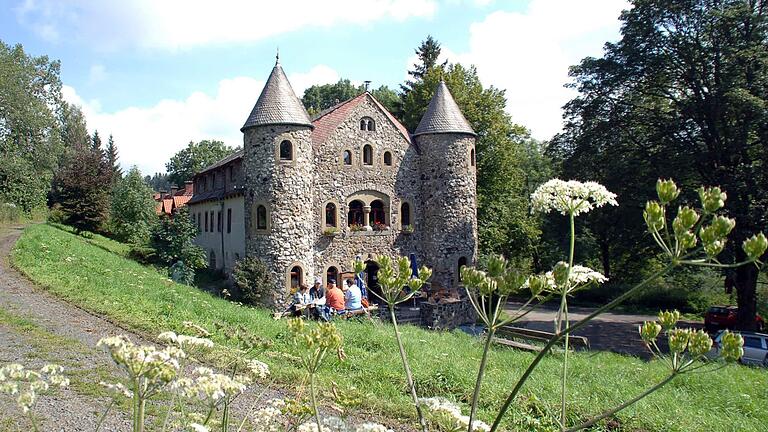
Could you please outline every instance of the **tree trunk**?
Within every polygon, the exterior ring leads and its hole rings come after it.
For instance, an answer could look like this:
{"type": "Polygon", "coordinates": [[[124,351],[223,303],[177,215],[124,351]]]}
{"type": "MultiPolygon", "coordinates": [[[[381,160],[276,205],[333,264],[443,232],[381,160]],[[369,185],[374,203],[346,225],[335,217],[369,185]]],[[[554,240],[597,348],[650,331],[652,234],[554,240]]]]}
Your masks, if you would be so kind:
{"type": "MultiPolygon", "coordinates": [[[[735,272],[735,286],[737,294],[738,313],[737,316],[736,329],[749,331],[753,331],[757,329],[755,317],[756,315],[756,291],[758,274],[758,270],[756,266],[752,264],[747,264],[737,268],[735,272]]],[[[737,260],[741,261],[745,259],[745,254],[739,248],[737,251],[737,260]]]]}

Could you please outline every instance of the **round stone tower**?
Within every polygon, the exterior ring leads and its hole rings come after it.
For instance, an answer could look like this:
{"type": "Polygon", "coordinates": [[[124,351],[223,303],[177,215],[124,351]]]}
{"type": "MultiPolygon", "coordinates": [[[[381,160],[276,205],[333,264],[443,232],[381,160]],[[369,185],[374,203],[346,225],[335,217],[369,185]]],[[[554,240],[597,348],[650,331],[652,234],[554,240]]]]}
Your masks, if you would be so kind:
{"type": "Polygon", "coordinates": [[[311,140],[312,124],[308,114],[294,92],[278,60],[275,65],[258,100],[241,130],[244,135],[244,154],[243,161],[246,238],[246,256],[253,256],[263,260],[272,274],[275,282],[273,294],[263,300],[266,305],[277,306],[288,300],[290,287],[302,282],[309,283],[313,269],[312,241],[314,237],[314,215],[312,199],[312,176],[313,154],[311,140]]]}
{"type": "Polygon", "coordinates": [[[464,265],[474,265],[477,253],[477,213],[475,146],[475,133],[461,112],[445,83],[441,80],[425,113],[414,134],[420,153],[422,209],[422,246],[425,263],[433,268],[432,284],[434,288],[453,288],[459,284],[459,268],[464,265]]]}

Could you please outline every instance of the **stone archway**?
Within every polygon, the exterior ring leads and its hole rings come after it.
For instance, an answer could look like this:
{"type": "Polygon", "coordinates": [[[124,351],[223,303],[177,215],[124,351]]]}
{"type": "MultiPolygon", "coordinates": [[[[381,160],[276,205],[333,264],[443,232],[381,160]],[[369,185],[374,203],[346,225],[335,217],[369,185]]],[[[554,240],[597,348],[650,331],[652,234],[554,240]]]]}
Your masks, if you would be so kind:
{"type": "Polygon", "coordinates": [[[369,257],[365,262],[365,281],[367,289],[371,292],[368,296],[369,300],[378,303],[382,302],[379,296],[382,295],[381,287],[378,281],[378,272],[380,268],[379,264],[376,261],[369,257]]]}

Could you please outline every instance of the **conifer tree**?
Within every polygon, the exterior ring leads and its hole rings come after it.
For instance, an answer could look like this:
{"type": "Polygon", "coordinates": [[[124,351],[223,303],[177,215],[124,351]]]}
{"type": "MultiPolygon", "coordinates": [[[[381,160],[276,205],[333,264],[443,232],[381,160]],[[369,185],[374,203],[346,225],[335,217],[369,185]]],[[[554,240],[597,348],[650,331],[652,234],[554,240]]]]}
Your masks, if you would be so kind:
{"type": "Polygon", "coordinates": [[[123,174],[118,162],[119,156],[117,148],[115,144],[113,136],[110,134],[105,152],[107,161],[107,165],[110,172],[112,180],[112,184],[116,185],[122,177],[122,173],[123,174]]]}
{"type": "Polygon", "coordinates": [[[65,158],[64,164],[57,174],[55,184],[55,194],[65,217],[65,223],[74,227],[78,232],[87,231],[95,232],[101,230],[107,217],[109,201],[109,188],[104,186],[109,184],[109,178],[104,174],[102,154],[91,145],[78,145],[72,149],[65,158]]]}

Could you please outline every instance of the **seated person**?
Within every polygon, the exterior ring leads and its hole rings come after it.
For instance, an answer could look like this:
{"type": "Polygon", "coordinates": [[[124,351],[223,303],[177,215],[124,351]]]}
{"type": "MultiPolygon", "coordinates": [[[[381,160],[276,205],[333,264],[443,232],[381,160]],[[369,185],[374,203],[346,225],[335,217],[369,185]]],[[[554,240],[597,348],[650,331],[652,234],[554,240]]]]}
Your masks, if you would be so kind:
{"type": "Polygon", "coordinates": [[[325,291],[322,286],[321,278],[317,277],[312,288],[310,288],[309,293],[311,299],[313,303],[318,304],[325,304],[325,291]]]}
{"type": "Polygon", "coordinates": [[[291,307],[291,310],[294,315],[300,315],[302,310],[304,310],[307,306],[312,304],[312,302],[309,293],[309,287],[305,284],[301,284],[296,292],[293,297],[293,303],[291,307]]]}
{"type": "Polygon", "coordinates": [[[325,296],[327,306],[336,311],[343,311],[345,308],[344,292],[336,286],[335,280],[331,279],[329,282],[329,288],[325,296]]]}
{"type": "Polygon", "coordinates": [[[355,284],[352,279],[348,279],[345,281],[344,294],[345,302],[345,306],[347,310],[357,310],[362,309],[362,296],[360,288],[355,284]]]}

